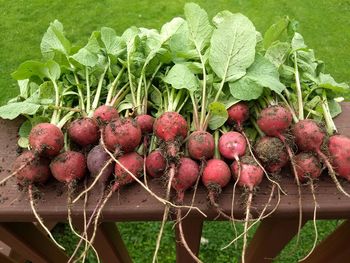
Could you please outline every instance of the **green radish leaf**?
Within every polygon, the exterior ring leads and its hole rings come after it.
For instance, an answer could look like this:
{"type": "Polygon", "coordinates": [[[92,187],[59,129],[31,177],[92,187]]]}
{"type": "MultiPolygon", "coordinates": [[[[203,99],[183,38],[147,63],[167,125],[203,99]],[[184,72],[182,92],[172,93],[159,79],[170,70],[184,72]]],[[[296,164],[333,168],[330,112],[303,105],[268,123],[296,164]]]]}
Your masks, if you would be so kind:
{"type": "Polygon", "coordinates": [[[30,120],[32,127],[33,127],[38,124],[41,123],[48,122],[51,120],[47,117],[43,116],[33,116],[30,120]]]}
{"type": "Polygon", "coordinates": [[[113,28],[103,27],[101,29],[101,39],[106,49],[108,55],[109,54],[118,57],[124,51],[125,47],[125,43],[121,37],[117,36],[113,28]]]}
{"type": "Polygon", "coordinates": [[[279,40],[282,34],[288,29],[289,23],[290,21],[288,17],[284,17],[286,18],[281,19],[276,23],[274,24],[265,32],[263,42],[263,46],[266,50],[267,49],[276,41],[279,40]]]}
{"type": "Polygon", "coordinates": [[[27,97],[28,99],[29,87],[29,79],[25,79],[23,80],[19,80],[17,81],[20,91],[20,95],[21,97],[26,99],[27,97]]]}
{"type": "Polygon", "coordinates": [[[55,57],[55,53],[57,52],[66,55],[64,56],[68,56],[70,52],[71,46],[69,40],[65,37],[63,29],[63,25],[57,20],[53,21],[55,22],[50,23],[50,25],[43,37],[40,45],[42,54],[45,59],[52,59],[55,57]]]}
{"type": "Polygon", "coordinates": [[[329,99],[331,100],[328,100],[328,105],[330,112],[332,118],[334,118],[340,114],[342,113],[342,111],[341,107],[339,103],[333,99],[329,99]]]}
{"type": "Polygon", "coordinates": [[[180,28],[185,21],[184,19],[179,17],[175,17],[170,21],[168,22],[163,25],[160,31],[161,41],[163,43],[167,42],[180,28]]]}
{"type": "Polygon", "coordinates": [[[217,14],[213,17],[212,21],[215,27],[219,27],[220,24],[231,17],[233,14],[229,11],[225,10],[223,11],[222,11],[217,14]]]}
{"type": "Polygon", "coordinates": [[[29,146],[29,142],[28,138],[24,137],[20,137],[18,140],[17,144],[22,148],[28,148],[29,146]]]}
{"type": "Polygon", "coordinates": [[[219,102],[214,102],[209,105],[210,114],[211,113],[209,121],[209,127],[211,130],[215,130],[219,128],[226,122],[228,118],[228,114],[224,104],[223,104],[219,102]]]}
{"type": "Polygon", "coordinates": [[[209,63],[212,69],[216,74],[217,76],[226,81],[234,81],[242,77],[246,74],[246,69],[254,62],[256,41],[256,31],[254,26],[248,18],[240,14],[233,14],[229,16],[225,16],[224,20],[220,23],[218,28],[214,30],[211,40],[209,59],[209,63]]]}
{"type": "Polygon", "coordinates": [[[292,49],[295,51],[296,50],[303,49],[307,48],[307,47],[304,42],[304,40],[301,34],[296,32],[295,31],[293,38],[291,42],[292,49]]]}
{"type": "Polygon", "coordinates": [[[4,119],[8,119],[12,120],[18,117],[19,115],[24,114],[33,115],[38,111],[41,106],[41,105],[36,104],[27,102],[16,102],[14,103],[8,104],[1,107],[0,108],[0,117],[4,119]]]}
{"type": "Polygon", "coordinates": [[[29,134],[32,128],[32,125],[30,120],[25,120],[27,121],[23,122],[19,129],[19,132],[18,133],[20,137],[28,138],[29,136],[29,134]]]}
{"type": "Polygon", "coordinates": [[[319,87],[327,89],[333,92],[335,97],[343,97],[347,100],[350,100],[350,89],[348,84],[344,83],[337,83],[334,79],[330,74],[326,74],[320,73],[319,77],[319,81],[318,83],[319,87]]]}
{"type": "Polygon", "coordinates": [[[211,33],[212,35],[213,28],[210,24],[208,17],[208,15],[204,9],[200,8],[200,6],[194,3],[186,3],[184,9],[185,17],[188,23],[189,33],[191,39],[195,45],[199,53],[209,44],[211,33]]]}
{"type": "Polygon", "coordinates": [[[263,91],[263,87],[266,87],[276,92],[276,93],[280,93],[286,88],[279,80],[279,74],[275,66],[265,58],[260,55],[257,55],[255,60],[251,67],[247,71],[246,75],[240,79],[234,82],[229,83],[231,93],[235,98],[243,100],[248,100],[257,99],[261,95],[263,91]]]}
{"type": "Polygon", "coordinates": [[[164,79],[165,82],[172,85],[173,88],[178,89],[186,89],[190,92],[192,92],[192,93],[196,91],[198,87],[198,81],[194,74],[191,71],[186,65],[182,64],[175,64],[169,71],[167,75],[164,79]]]}
{"type": "Polygon", "coordinates": [[[269,60],[270,62],[274,64],[276,68],[279,68],[286,60],[290,51],[291,46],[290,45],[289,43],[285,42],[276,42],[267,49],[265,54],[265,58],[269,60]]]}
{"type": "Polygon", "coordinates": [[[100,47],[97,38],[99,34],[99,33],[95,31],[95,33],[94,31],[89,39],[88,43],[75,54],[71,56],[72,58],[82,65],[88,67],[93,67],[97,64],[99,59],[98,54],[100,50],[100,47]]]}
{"type": "Polygon", "coordinates": [[[40,79],[44,79],[46,77],[52,80],[57,80],[60,76],[60,68],[59,64],[52,60],[49,60],[45,63],[41,63],[43,62],[28,60],[30,61],[26,61],[20,65],[16,71],[11,74],[13,78],[17,79],[18,80],[28,79],[34,76],[36,76],[40,78],[40,79]]]}

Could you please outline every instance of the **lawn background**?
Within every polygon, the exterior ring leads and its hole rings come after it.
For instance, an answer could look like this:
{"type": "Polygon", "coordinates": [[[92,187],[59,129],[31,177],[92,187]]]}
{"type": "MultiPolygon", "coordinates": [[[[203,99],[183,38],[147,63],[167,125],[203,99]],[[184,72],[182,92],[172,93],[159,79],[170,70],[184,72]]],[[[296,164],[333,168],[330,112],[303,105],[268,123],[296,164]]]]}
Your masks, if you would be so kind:
{"type": "MultiPolygon", "coordinates": [[[[17,92],[16,82],[11,79],[10,75],[20,63],[28,59],[40,59],[40,44],[41,38],[51,21],[58,19],[63,23],[68,38],[73,42],[82,44],[86,41],[93,30],[97,30],[102,26],[112,27],[120,34],[128,27],[132,25],[146,27],[158,28],[173,17],[182,15],[185,1],[161,1],[157,0],[137,1],[130,0],[124,1],[115,1],[111,0],[97,1],[88,0],[82,1],[64,0],[60,1],[20,0],[0,0],[0,105],[4,103],[17,92]]],[[[211,18],[219,11],[227,9],[233,12],[241,12],[252,20],[258,31],[263,32],[279,18],[286,15],[300,22],[300,31],[304,37],[307,44],[314,49],[317,57],[326,63],[326,70],[334,76],[337,81],[350,83],[348,71],[350,67],[350,0],[310,0],[306,1],[300,0],[290,1],[282,0],[270,1],[252,0],[218,1],[194,1],[207,10],[211,18]]],[[[147,222],[148,223],[125,223],[119,224],[120,230],[135,262],[150,262],[159,225],[147,222]]],[[[200,256],[206,262],[231,262],[240,254],[240,246],[236,249],[232,248],[222,252],[219,248],[232,237],[232,231],[230,225],[226,222],[211,222],[205,224],[203,236],[209,240],[208,244],[202,245],[200,256]]],[[[312,243],[313,234],[311,225],[307,225],[302,234],[302,245],[299,249],[295,250],[292,245],[286,248],[278,262],[296,262],[296,259],[306,253],[312,243]]],[[[174,262],[175,256],[175,242],[169,223],[159,258],[159,262],[174,262]]],[[[338,221],[324,221],[318,223],[322,238],[338,225],[338,221]]],[[[57,235],[69,245],[73,246],[70,234],[66,237],[59,234],[66,232],[65,226],[56,228],[57,235]]]]}

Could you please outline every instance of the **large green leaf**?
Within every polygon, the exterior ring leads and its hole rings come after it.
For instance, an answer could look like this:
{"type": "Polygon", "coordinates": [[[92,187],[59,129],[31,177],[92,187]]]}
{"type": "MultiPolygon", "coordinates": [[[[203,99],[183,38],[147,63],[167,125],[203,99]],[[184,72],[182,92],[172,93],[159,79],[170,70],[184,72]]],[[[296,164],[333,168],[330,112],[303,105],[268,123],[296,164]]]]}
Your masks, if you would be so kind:
{"type": "Polygon", "coordinates": [[[230,87],[230,91],[232,95],[236,98],[243,100],[248,100],[257,99],[261,95],[263,91],[263,87],[266,87],[280,94],[286,88],[279,80],[279,74],[275,66],[265,58],[260,55],[257,55],[255,60],[251,67],[247,71],[246,75],[240,79],[234,82],[229,83],[230,87]]]}
{"type": "Polygon", "coordinates": [[[42,54],[44,58],[49,59],[53,59],[55,55],[56,52],[63,54],[68,57],[69,53],[70,53],[71,45],[69,41],[65,36],[63,30],[63,25],[57,20],[53,21],[55,22],[50,23],[50,25],[43,37],[40,45],[42,54]]]}
{"type": "Polygon", "coordinates": [[[188,23],[190,37],[194,43],[196,47],[199,52],[203,50],[207,45],[209,43],[213,28],[210,24],[208,17],[208,15],[204,9],[200,8],[200,6],[194,3],[187,3],[184,8],[185,17],[188,23]]]}
{"type": "Polygon", "coordinates": [[[348,84],[344,83],[337,83],[331,75],[327,74],[320,73],[318,81],[319,88],[320,87],[327,89],[332,92],[334,97],[343,97],[347,100],[350,100],[350,89],[348,84]]]}
{"type": "Polygon", "coordinates": [[[122,53],[125,48],[125,43],[121,37],[117,36],[113,28],[103,27],[101,29],[101,39],[106,49],[107,53],[117,57],[122,53]]]}
{"type": "Polygon", "coordinates": [[[100,52],[100,47],[97,39],[99,34],[98,32],[93,32],[87,44],[76,53],[77,54],[72,55],[72,58],[81,64],[81,65],[91,67],[95,66],[98,62],[99,57],[98,56],[99,50],[100,52]]]}
{"type": "Polygon", "coordinates": [[[18,80],[28,79],[34,76],[36,76],[42,79],[46,77],[52,80],[56,80],[60,77],[60,73],[61,73],[59,64],[52,60],[48,60],[48,61],[44,63],[43,62],[28,60],[30,61],[26,61],[19,66],[16,71],[12,73],[12,77],[18,80]]]}
{"type": "Polygon", "coordinates": [[[12,120],[22,114],[34,115],[39,109],[41,105],[30,103],[23,101],[25,102],[17,102],[8,104],[1,107],[0,108],[0,117],[4,119],[8,119],[12,120]]]}
{"type": "Polygon", "coordinates": [[[241,14],[233,14],[229,16],[227,14],[223,17],[223,21],[219,24],[218,28],[214,30],[211,40],[209,59],[209,63],[212,69],[216,74],[217,76],[226,81],[233,81],[240,78],[246,74],[246,70],[254,61],[256,41],[256,31],[254,26],[249,19],[241,14]]]}
{"type": "Polygon", "coordinates": [[[225,123],[228,118],[228,114],[224,104],[223,104],[219,102],[214,102],[209,105],[210,114],[209,127],[211,130],[215,130],[219,128],[225,123]]]}
{"type": "Polygon", "coordinates": [[[267,49],[271,46],[271,44],[280,39],[281,36],[287,29],[290,21],[288,17],[286,17],[279,20],[279,21],[271,26],[270,27],[265,33],[264,35],[263,44],[264,48],[267,49]]]}
{"type": "Polygon", "coordinates": [[[169,71],[167,75],[164,79],[165,82],[172,85],[173,88],[178,89],[186,89],[191,92],[195,92],[197,90],[198,86],[198,81],[194,74],[191,71],[186,65],[182,64],[175,64],[169,71]]]}
{"type": "Polygon", "coordinates": [[[179,29],[185,21],[184,19],[179,17],[175,17],[170,21],[164,24],[162,27],[160,32],[161,38],[162,43],[167,42],[179,29]]]}
{"type": "Polygon", "coordinates": [[[267,49],[265,54],[265,58],[266,58],[271,62],[278,68],[286,61],[286,57],[287,58],[290,51],[291,46],[290,45],[288,42],[276,42],[267,49]]]}

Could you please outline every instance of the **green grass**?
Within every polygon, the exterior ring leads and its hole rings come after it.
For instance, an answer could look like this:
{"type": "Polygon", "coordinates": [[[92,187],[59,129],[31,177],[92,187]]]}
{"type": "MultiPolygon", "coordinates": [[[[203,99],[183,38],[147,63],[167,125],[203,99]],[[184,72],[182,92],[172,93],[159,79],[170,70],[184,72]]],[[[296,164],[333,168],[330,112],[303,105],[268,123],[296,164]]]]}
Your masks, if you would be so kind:
{"type": "MultiPolygon", "coordinates": [[[[73,42],[82,44],[86,41],[92,31],[104,26],[112,27],[119,33],[123,32],[126,28],[132,25],[158,28],[164,23],[175,16],[182,15],[182,10],[185,0],[171,1],[158,1],[154,0],[140,1],[116,1],[108,0],[94,1],[90,0],[78,1],[51,1],[35,0],[27,1],[21,0],[13,1],[0,0],[0,48],[0,86],[1,92],[0,105],[4,103],[17,92],[17,87],[10,75],[20,63],[28,59],[40,59],[40,40],[50,21],[58,18],[64,25],[68,38],[73,42]]],[[[311,0],[307,1],[301,0],[292,1],[288,0],[255,0],[247,1],[241,0],[229,1],[225,0],[209,1],[202,0],[197,2],[208,11],[210,16],[221,10],[226,9],[247,15],[254,23],[259,31],[263,32],[280,17],[287,15],[300,21],[300,31],[303,35],[307,44],[314,49],[318,58],[324,60],[328,71],[339,81],[350,82],[348,71],[350,67],[350,0],[311,0]]],[[[143,222],[145,223],[119,223],[120,230],[135,262],[150,262],[159,225],[155,223],[143,222]]],[[[228,222],[209,222],[205,224],[203,236],[210,241],[201,247],[200,257],[207,262],[227,262],[239,256],[241,244],[236,249],[232,248],[221,252],[220,247],[232,238],[232,230],[228,222]]],[[[302,246],[295,250],[292,243],[284,250],[278,262],[293,262],[308,251],[313,241],[313,228],[309,223],[302,232],[302,246]]],[[[174,262],[175,256],[174,252],[175,244],[170,225],[168,224],[160,254],[160,262],[174,262]]],[[[337,221],[323,221],[319,223],[320,236],[324,237],[337,226],[337,221]]],[[[65,242],[71,249],[74,244],[71,235],[58,234],[59,238],[65,242]]],[[[55,233],[68,233],[65,227],[57,228],[55,233]]]]}

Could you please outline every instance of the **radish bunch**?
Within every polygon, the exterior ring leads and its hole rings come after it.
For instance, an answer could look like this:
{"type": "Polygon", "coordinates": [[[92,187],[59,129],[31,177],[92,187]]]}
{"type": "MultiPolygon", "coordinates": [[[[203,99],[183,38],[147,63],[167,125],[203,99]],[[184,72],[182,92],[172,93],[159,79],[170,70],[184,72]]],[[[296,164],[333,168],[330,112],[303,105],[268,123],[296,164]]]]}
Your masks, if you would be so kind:
{"type": "MultiPolygon", "coordinates": [[[[336,82],[330,75],[323,72],[321,62],[315,59],[313,50],[307,47],[292,21],[286,18],[271,27],[260,44],[257,40],[255,26],[246,16],[225,11],[210,19],[205,10],[193,3],[187,3],[184,9],[184,18],[176,17],[158,29],[130,27],[119,37],[112,28],[104,27],[92,33],[85,45],[77,47],[66,38],[62,24],[56,20],[51,23],[41,42],[42,61],[25,61],[12,75],[19,83],[21,94],[0,108],[0,117],[10,119],[23,115],[26,119],[19,130],[19,146],[28,150],[18,157],[13,166],[13,172],[0,182],[16,177],[19,184],[27,186],[33,210],[35,214],[32,192],[35,184],[45,184],[51,176],[67,186],[68,222],[74,204],[98,185],[100,198],[84,230],[93,225],[95,230],[89,239],[86,232],[78,233],[72,229],[81,239],[88,243],[88,249],[94,240],[99,219],[104,207],[114,192],[135,182],[164,205],[163,221],[158,237],[152,262],[156,262],[164,225],[172,208],[176,208],[177,220],[181,231],[182,207],[204,213],[193,205],[200,182],[207,188],[210,207],[223,217],[235,222],[234,205],[236,186],[240,186],[245,195],[245,210],[242,259],[244,263],[247,234],[251,226],[262,218],[269,202],[262,211],[258,220],[250,225],[253,194],[260,194],[257,187],[265,176],[273,185],[271,196],[277,185],[279,191],[284,188],[277,183],[282,170],[289,164],[299,191],[300,225],[302,207],[300,189],[302,183],[309,183],[315,202],[314,214],[316,219],[316,200],[314,186],[323,169],[327,169],[338,190],[350,197],[336,177],[350,180],[350,138],[338,133],[333,118],[341,112],[339,100],[350,100],[350,90],[347,84],[336,82]],[[220,194],[229,183],[233,184],[231,215],[220,207],[220,194]],[[162,196],[156,195],[148,186],[148,178],[167,182],[162,196]],[[85,190],[76,195],[74,187],[89,175],[93,178],[85,190]],[[192,194],[192,202],[186,206],[186,192],[192,194]]],[[[180,241],[196,261],[200,261],[189,248],[183,234],[180,241]]],[[[84,259],[87,250],[79,257],[84,259]]]]}

